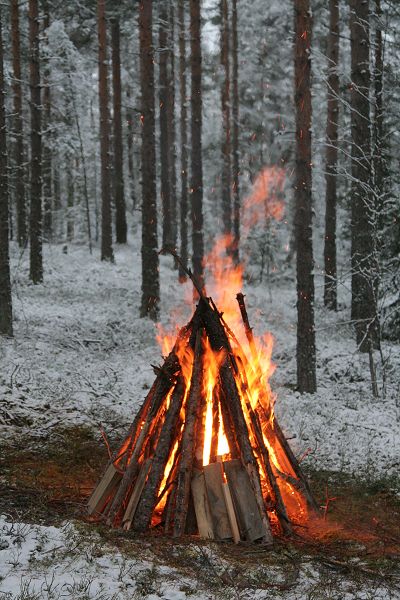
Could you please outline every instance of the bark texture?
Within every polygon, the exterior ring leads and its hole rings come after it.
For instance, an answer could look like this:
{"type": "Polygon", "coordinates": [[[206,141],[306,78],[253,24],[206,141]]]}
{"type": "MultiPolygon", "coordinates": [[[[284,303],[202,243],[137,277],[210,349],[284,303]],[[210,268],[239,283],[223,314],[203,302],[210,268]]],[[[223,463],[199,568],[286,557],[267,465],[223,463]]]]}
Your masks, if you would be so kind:
{"type": "Polygon", "coordinates": [[[100,118],[100,148],[101,170],[101,196],[102,200],[101,241],[101,260],[113,262],[114,258],[112,244],[112,226],[110,176],[109,164],[110,158],[109,143],[110,145],[109,100],[107,73],[107,47],[106,12],[105,0],[98,0],[97,5],[98,31],[98,52],[99,74],[99,96],[100,118]]]}
{"type": "Polygon", "coordinates": [[[339,56],[339,0],[330,0],[329,4],[330,12],[330,25],[328,37],[328,101],[327,112],[325,173],[326,185],[325,241],[324,248],[324,265],[325,271],[324,294],[324,303],[327,308],[337,311],[337,276],[336,253],[336,205],[337,201],[336,176],[338,149],[339,86],[338,64],[339,56]]]}
{"type": "Polygon", "coordinates": [[[192,232],[192,257],[193,273],[198,283],[202,288],[204,281],[203,265],[204,251],[203,226],[203,180],[202,157],[202,65],[201,38],[201,8],[199,0],[190,0],[190,8],[191,70],[191,164],[191,210],[192,232]]]}
{"type": "Polygon", "coordinates": [[[115,224],[116,242],[124,245],[127,241],[127,229],[123,171],[123,152],[122,129],[121,104],[121,72],[120,49],[120,24],[118,18],[114,18],[111,25],[112,67],[113,99],[113,115],[114,165],[115,213],[115,224]]]}
{"type": "Polygon", "coordinates": [[[232,179],[233,201],[233,257],[236,264],[239,263],[240,225],[240,211],[239,166],[239,79],[238,56],[238,45],[237,0],[232,0],[232,179]]]}
{"type": "Polygon", "coordinates": [[[309,0],[295,0],[295,42],[294,46],[295,56],[295,96],[296,132],[295,200],[296,205],[295,218],[296,244],[297,256],[296,263],[297,285],[297,383],[299,391],[312,393],[316,392],[316,360],[314,314],[314,288],[313,265],[312,226],[312,178],[311,155],[311,121],[312,117],[311,94],[311,61],[310,52],[312,25],[309,0]]]}
{"type": "MultiPolygon", "coordinates": [[[[44,63],[43,100],[43,131],[44,129],[43,144],[42,177],[43,177],[43,236],[46,241],[51,241],[52,237],[52,163],[51,140],[51,102],[50,79],[50,61],[47,57],[44,63]]],[[[50,15],[49,2],[45,0],[42,4],[44,12],[43,26],[45,40],[47,37],[47,30],[50,25],[50,15]]]]}
{"type": "Polygon", "coordinates": [[[371,344],[379,346],[379,332],[377,310],[377,277],[375,228],[376,220],[374,197],[372,191],[371,162],[371,129],[369,96],[370,86],[369,1],[350,0],[351,71],[352,84],[351,89],[352,176],[351,197],[351,251],[352,273],[352,300],[351,315],[355,322],[357,344],[361,352],[368,352],[371,344]]]}
{"type": "Polygon", "coordinates": [[[30,278],[34,284],[42,283],[43,279],[42,238],[42,131],[40,77],[39,48],[39,11],[38,0],[29,0],[29,23],[30,69],[31,111],[31,168],[30,191],[31,196],[30,217],[30,278]]]}
{"type": "Polygon", "coordinates": [[[143,0],[140,5],[139,12],[140,58],[141,102],[142,140],[141,157],[142,179],[142,288],[141,317],[148,316],[154,320],[158,319],[159,289],[159,258],[157,248],[157,214],[155,170],[156,160],[155,142],[154,87],[154,65],[153,61],[154,55],[152,37],[152,0],[143,0]]]}
{"type": "Polygon", "coordinates": [[[159,5],[159,109],[160,141],[161,183],[161,201],[163,214],[162,243],[164,248],[174,248],[173,240],[172,225],[171,190],[170,179],[170,157],[168,115],[170,108],[171,97],[170,97],[168,67],[169,58],[168,35],[168,0],[160,0],[159,5]]]}
{"type": "MultiPolygon", "coordinates": [[[[228,4],[227,0],[221,0],[220,4],[221,20],[221,63],[223,74],[223,79],[221,89],[222,132],[222,176],[221,180],[222,186],[222,202],[223,234],[230,236],[232,229],[231,183],[231,129],[230,94],[230,36],[229,25],[228,4]]],[[[228,253],[232,250],[230,241],[227,249],[228,253]]]]}
{"type": "MultiPolygon", "coordinates": [[[[188,150],[187,146],[188,142],[187,137],[187,88],[186,73],[187,61],[186,57],[185,22],[185,0],[179,0],[178,10],[179,32],[179,79],[180,101],[180,133],[181,180],[180,203],[180,255],[183,267],[187,268],[188,258],[188,224],[187,220],[188,214],[188,150]]],[[[186,281],[186,274],[181,265],[179,268],[179,277],[180,281],[186,281]]]]}
{"type": "Polygon", "coordinates": [[[11,0],[11,26],[12,48],[13,74],[13,85],[14,116],[13,123],[15,142],[15,194],[17,217],[17,239],[20,247],[25,247],[27,240],[26,204],[24,153],[23,118],[22,101],[21,68],[20,34],[19,21],[19,0],[11,0]]]}
{"type": "Polygon", "coordinates": [[[10,275],[9,252],[9,194],[7,170],[7,154],[5,113],[4,98],[5,94],[4,85],[3,56],[2,21],[1,7],[0,5],[0,335],[13,336],[12,315],[12,304],[10,275]]]}

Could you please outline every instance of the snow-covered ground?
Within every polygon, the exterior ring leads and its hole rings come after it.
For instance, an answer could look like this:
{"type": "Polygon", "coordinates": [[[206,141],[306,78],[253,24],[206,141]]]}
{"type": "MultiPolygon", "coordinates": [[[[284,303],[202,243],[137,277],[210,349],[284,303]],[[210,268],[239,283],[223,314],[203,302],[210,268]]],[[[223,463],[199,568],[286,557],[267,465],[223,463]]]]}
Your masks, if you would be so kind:
{"type": "MultiPolygon", "coordinates": [[[[0,440],[23,439],[28,448],[52,429],[85,423],[98,432],[100,422],[107,433],[117,430],[122,434],[128,427],[154,378],[151,365],[163,360],[156,340],[157,328],[148,320],[139,318],[140,288],[140,254],[135,245],[116,249],[116,265],[101,263],[96,250],[91,258],[84,247],[69,246],[66,253],[62,246],[45,247],[45,284],[32,286],[28,278],[28,256],[12,246],[12,273],[14,294],[15,336],[13,340],[0,340],[0,440]]],[[[271,284],[244,285],[248,311],[257,333],[270,330],[275,338],[273,360],[278,366],[270,384],[277,396],[276,411],[282,427],[298,456],[308,453],[304,461],[306,467],[338,471],[371,479],[386,478],[398,492],[400,467],[400,346],[384,343],[381,355],[375,353],[379,398],[372,395],[368,357],[358,353],[349,325],[347,309],[332,315],[323,309],[317,286],[316,318],[318,359],[318,393],[312,396],[295,393],[295,288],[289,280],[282,277],[271,284]]],[[[296,573],[296,586],[286,585],[287,573],[270,571],[271,584],[267,590],[254,584],[250,591],[225,581],[226,567],[216,547],[210,550],[192,544],[187,551],[193,558],[193,568],[188,577],[155,559],[150,547],[144,547],[139,556],[130,556],[98,539],[95,531],[82,537],[76,525],[68,523],[59,528],[24,524],[6,515],[0,523],[0,598],[158,598],[272,598],[400,598],[397,588],[380,583],[372,588],[366,581],[353,590],[354,582],[343,578],[337,588],[329,587],[332,575],[316,568],[310,558],[303,557],[296,573]],[[207,591],[196,574],[208,552],[214,575],[220,583],[213,592],[207,591]]],[[[161,257],[161,320],[165,328],[180,315],[182,325],[191,314],[185,300],[190,294],[190,284],[179,285],[170,257],[161,257]]]]}

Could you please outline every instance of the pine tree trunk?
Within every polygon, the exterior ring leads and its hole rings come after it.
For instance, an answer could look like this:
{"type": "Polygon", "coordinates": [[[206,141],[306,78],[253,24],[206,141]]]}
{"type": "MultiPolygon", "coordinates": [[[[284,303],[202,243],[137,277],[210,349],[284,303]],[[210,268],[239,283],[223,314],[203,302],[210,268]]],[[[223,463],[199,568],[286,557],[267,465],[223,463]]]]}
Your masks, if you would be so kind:
{"type": "Polygon", "coordinates": [[[159,291],[159,264],[157,234],[156,170],[155,131],[155,104],[154,81],[154,55],[152,35],[153,20],[152,16],[153,4],[152,0],[142,0],[139,11],[140,64],[141,104],[142,138],[141,154],[142,204],[142,292],[141,309],[140,313],[142,317],[148,316],[154,320],[158,319],[159,291]]]}
{"type": "Polygon", "coordinates": [[[130,195],[132,210],[136,209],[135,177],[134,166],[133,140],[134,130],[134,114],[133,107],[131,104],[132,100],[131,89],[129,84],[126,89],[126,101],[127,105],[126,112],[126,120],[127,124],[126,129],[127,154],[130,189],[130,195]]]}
{"type": "Polygon", "coordinates": [[[74,196],[75,192],[74,179],[74,175],[73,158],[70,154],[67,159],[66,170],[66,180],[67,202],[67,241],[72,242],[74,238],[74,196]]]}
{"type": "Polygon", "coordinates": [[[372,191],[371,162],[371,143],[369,94],[370,84],[369,1],[350,0],[351,69],[352,81],[351,91],[352,173],[351,198],[352,208],[351,217],[352,300],[351,315],[355,323],[357,343],[361,352],[369,352],[371,344],[379,346],[379,332],[377,310],[377,269],[376,265],[375,210],[372,191]]]}
{"type": "MultiPolygon", "coordinates": [[[[221,0],[220,6],[221,18],[221,64],[223,72],[223,78],[221,90],[222,132],[222,164],[223,164],[221,181],[222,185],[222,203],[223,233],[228,236],[231,236],[232,225],[231,186],[231,137],[230,129],[231,125],[230,108],[230,76],[229,53],[229,39],[230,35],[229,28],[228,5],[227,0],[221,0]]],[[[227,250],[229,254],[232,250],[232,244],[230,239],[227,250]]]]}
{"type": "Polygon", "coordinates": [[[325,241],[324,250],[325,283],[324,288],[324,303],[327,308],[337,311],[337,276],[336,253],[336,205],[337,201],[336,178],[338,151],[337,147],[338,137],[339,91],[338,61],[339,57],[339,0],[330,0],[330,27],[328,41],[328,79],[327,86],[328,102],[326,136],[327,143],[326,152],[326,165],[325,169],[326,187],[325,241]]]}
{"type": "Polygon", "coordinates": [[[114,170],[115,192],[115,204],[116,212],[115,216],[116,232],[116,242],[124,245],[127,241],[127,232],[126,211],[124,191],[123,166],[122,118],[121,117],[121,74],[120,51],[120,27],[119,20],[116,18],[112,20],[111,28],[112,48],[112,71],[113,93],[113,111],[114,145],[114,170]]]}
{"type": "Polygon", "coordinates": [[[11,34],[12,38],[13,80],[14,116],[13,124],[14,128],[15,146],[15,193],[17,217],[17,239],[20,247],[24,247],[27,243],[26,202],[25,179],[24,152],[23,122],[22,99],[21,70],[20,38],[19,19],[19,0],[11,0],[11,34]]]}
{"type": "MultiPolygon", "coordinates": [[[[50,64],[48,58],[44,66],[43,99],[43,122],[44,128],[42,169],[43,185],[43,234],[44,238],[48,243],[52,238],[52,167],[51,136],[51,110],[50,73],[50,64]]],[[[44,20],[43,24],[44,30],[44,36],[47,36],[47,30],[50,25],[50,18],[48,0],[43,2],[44,12],[44,20]]]]}
{"type": "Polygon", "coordinates": [[[3,59],[2,18],[0,5],[0,335],[13,336],[11,284],[10,277],[9,246],[9,195],[8,178],[5,111],[4,100],[5,95],[4,84],[3,59]]]}
{"type": "Polygon", "coordinates": [[[311,14],[309,0],[295,0],[295,95],[296,131],[295,199],[296,205],[295,219],[297,259],[296,261],[297,283],[297,384],[300,392],[314,393],[316,389],[316,360],[314,314],[313,250],[312,241],[312,182],[311,159],[311,120],[312,116],[311,95],[311,59],[310,55],[312,28],[311,14]]]}
{"type": "Polygon", "coordinates": [[[168,109],[168,128],[169,150],[169,169],[170,185],[171,215],[171,231],[173,248],[177,247],[177,235],[178,231],[177,220],[177,198],[176,153],[176,139],[175,116],[175,24],[174,22],[175,18],[173,1],[170,1],[169,12],[169,29],[168,42],[169,54],[168,89],[169,96],[168,109]]]}
{"type": "Polygon", "coordinates": [[[237,265],[239,262],[240,226],[240,201],[239,178],[239,88],[238,57],[238,39],[237,16],[237,0],[232,0],[232,93],[232,167],[233,171],[232,175],[233,203],[233,259],[237,265]]]}
{"type": "Polygon", "coordinates": [[[110,168],[110,147],[109,100],[107,74],[107,33],[106,31],[105,0],[98,0],[97,6],[98,10],[98,51],[99,73],[99,94],[100,116],[100,141],[101,175],[102,221],[101,222],[101,260],[113,262],[114,258],[112,244],[112,226],[111,203],[110,168]]]}
{"type": "Polygon", "coordinates": [[[383,60],[382,18],[381,0],[375,0],[375,16],[376,20],[375,47],[374,82],[374,92],[375,108],[373,130],[374,154],[374,175],[375,191],[378,202],[378,218],[381,217],[383,205],[384,183],[384,161],[383,154],[384,150],[383,143],[384,134],[383,95],[383,71],[384,67],[383,60]]]}
{"type": "Polygon", "coordinates": [[[34,284],[43,282],[42,237],[42,152],[41,111],[40,75],[39,52],[39,13],[38,0],[29,0],[29,33],[30,55],[31,123],[31,175],[30,192],[31,196],[30,217],[30,278],[34,284]]]}
{"type": "Polygon", "coordinates": [[[169,162],[170,156],[168,123],[169,103],[171,102],[168,83],[168,57],[169,53],[168,44],[168,9],[167,0],[160,0],[159,5],[159,106],[160,140],[161,184],[161,196],[163,216],[163,225],[162,229],[163,235],[162,241],[163,247],[174,248],[173,240],[172,227],[170,175],[170,166],[169,162]]]}
{"type": "MultiPolygon", "coordinates": [[[[187,220],[188,210],[188,175],[187,171],[188,167],[187,130],[187,107],[186,98],[187,94],[186,75],[187,59],[186,61],[185,20],[185,0],[179,0],[178,10],[179,32],[179,78],[180,100],[180,142],[181,146],[180,150],[181,158],[181,182],[180,205],[180,255],[183,265],[187,268],[188,260],[188,224],[187,220]]],[[[179,280],[183,283],[186,279],[186,274],[180,265],[179,272],[179,280]]]]}
{"type": "Polygon", "coordinates": [[[203,265],[204,251],[203,228],[203,180],[202,157],[202,65],[201,38],[201,9],[199,0],[190,0],[190,21],[191,55],[190,59],[191,71],[191,193],[192,250],[192,262],[194,275],[199,285],[203,287],[204,281],[203,265]]]}

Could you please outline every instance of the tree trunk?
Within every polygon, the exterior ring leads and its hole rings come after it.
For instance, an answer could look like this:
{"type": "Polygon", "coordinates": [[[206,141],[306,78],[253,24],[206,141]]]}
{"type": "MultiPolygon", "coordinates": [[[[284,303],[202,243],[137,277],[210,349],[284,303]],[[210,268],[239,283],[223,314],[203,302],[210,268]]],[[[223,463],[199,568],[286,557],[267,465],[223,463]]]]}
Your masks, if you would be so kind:
{"type": "Polygon", "coordinates": [[[378,215],[378,219],[381,220],[383,206],[384,182],[384,147],[383,143],[384,133],[383,106],[383,71],[384,67],[383,60],[382,19],[382,15],[381,0],[375,0],[375,16],[376,20],[375,45],[374,84],[374,93],[375,107],[373,132],[374,154],[374,187],[377,200],[378,215]]]}
{"type": "MultiPolygon", "coordinates": [[[[43,99],[43,105],[44,115],[43,113],[44,128],[42,169],[43,185],[43,234],[45,241],[49,242],[52,238],[52,165],[51,136],[51,108],[50,77],[50,62],[47,57],[44,66],[43,99]]],[[[43,24],[44,30],[44,36],[47,37],[47,30],[50,25],[50,18],[48,0],[43,2],[44,12],[44,20],[43,24]]]]}
{"type": "Polygon", "coordinates": [[[111,29],[112,45],[112,71],[113,93],[113,111],[114,145],[114,167],[116,222],[116,242],[124,245],[127,241],[127,232],[126,211],[124,191],[123,166],[122,118],[121,117],[121,73],[120,50],[120,29],[119,18],[112,19],[111,29]]]}
{"type": "Polygon", "coordinates": [[[40,71],[39,56],[39,13],[38,0],[29,0],[29,33],[30,55],[31,123],[31,183],[30,188],[31,196],[30,219],[30,278],[34,284],[41,283],[43,279],[42,238],[42,150],[41,115],[40,71]]]}
{"type": "Polygon", "coordinates": [[[109,114],[109,104],[107,74],[107,33],[106,31],[105,0],[98,0],[97,4],[98,14],[98,51],[99,73],[99,95],[100,117],[100,143],[101,165],[101,187],[102,209],[101,234],[101,260],[113,262],[114,258],[112,244],[112,221],[111,208],[110,185],[110,171],[109,167],[110,155],[109,149],[110,137],[109,114]]]}
{"type": "Polygon", "coordinates": [[[13,75],[14,121],[13,119],[15,143],[15,191],[17,218],[17,239],[20,247],[25,247],[27,240],[26,207],[25,175],[24,156],[23,120],[22,101],[21,68],[20,41],[19,16],[19,0],[11,0],[11,29],[12,43],[13,75]]]}
{"type": "Polygon", "coordinates": [[[2,18],[0,5],[0,115],[0,335],[13,336],[12,313],[12,305],[9,254],[9,197],[6,134],[6,125],[4,99],[5,95],[4,84],[3,59],[2,18]]]}
{"type": "MultiPolygon", "coordinates": [[[[188,259],[188,225],[187,221],[188,205],[188,175],[187,171],[188,167],[187,132],[187,110],[186,97],[187,93],[186,78],[186,72],[187,62],[186,58],[185,23],[185,0],[179,0],[178,10],[179,32],[179,76],[180,98],[180,113],[181,175],[180,214],[180,256],[184,267],[187,267],[188,259]]],[[[183,283],[186,279],[186,274],[181,265],[179,268],[179,280],[183,283]]]]}
{"type": "Polygon", "coordinates": [[[330,27],[328,41],[328,73],[327,90],[328,98],[326,136],[327,143],[326,150],[326,165],[325,169],[326,191],[325,235],[324,256],[325,280],[324,291],[324,303],[327,308],[337,311],[337,275],[336,252],[336,205],[337,201],[336,178],[338,151],[337,147],[338,137],[339,91],[338,59],[339,55],[339,0],[330,0],[330,27]]]}
{"type": "Polygon", "coordinates": [[[126,128],[126,132],[128,168],[130,188],[130,195],[132,210],[136,209],[135,177],[134,168],[133,138],[134,132],[134,114],[131,97],[131,89],[129,84],[126,89],[126,101],[127,105],[126,112],[126,120],[127,124],[126,128]]]}
{"type": "Polygon", "coordinates": [[[203,180],[202,157],[202,65],[201,38],[201,9],[199,0],[190,0],[190,11],[191,55],[190,61],[191,67],[191,146],[191,210],[192,232],[192,263],[194,276],[201,287],[204,283],[203,263],[204,253],[203,226],[203,180]]]}
{"type": "Polygon", "coordinates": [[[377,310],[377,278],[374,200],[371,186],[372,182],[371,171],[371,144],[369,95],[370,89],[369,1],[350,0],[351,71],[352,82],[351,89],[352,175],[351,196],[351,229],[352,299],[351,315],[355,322],[357,344],[361,352],[368,352],[371,344],[379,346],[379,332],[377,310]]]}
{"type": "Polygon", "coordinates": [[[161,173],[161,196],[163,216],[162,239],[163,247],[174,248],[172,229],[170,174],[170,154],[168,128],[168,118],[170,98],[168,82],[168,57],[169,53],[168,44],[168,9],[167,0],[160,0],[159,5],[159,111],[160,133],[160,151],[161,173]]]}
{"type": "Polygon", "coordinates": [[[67,202],[67,241],[72,242],[74,238],[74,193],[75,195],[73,156],[69,154],[66,158],[67,163],[66,166],[66,180],[67,202]]]}
{"type": "Polygon", "coordinates": [[[139,11],[140,59],[142,141],[141,153],[142,185],[142,290],[141,309],[140,313],[142,317],[148,316],[154,320],[158,319],[159,289],[159,263],[157,235],[156,170],[155,130],[155,114],[154,106],[155,102],[154,87],[154,66],[153,62],[154,56],[152,36],[152,26],[153,22],[152,15],[152,0],[142,0],[139,11]]]}
{"type": "Polygon", "coordinates": [[[239,179],[239,85],[238,80],[239,76],[238,71],[238,41],[237,18],[237,0],[232,0],[232,93],[232,163],[233,171],[232,175],[233,191],[233,259],[237,265],[239,262],[240,226],[240,202],[239,179]]]}
{"type": "MultiPolygon", "coordinates": [[[[230,129],[231,125],[230,110],[230,76],[229,53],[229,39],[230,35],[229,28],[228,5],[227,0],[221,0],[220,4],[221,18],[221,64],[223,72],[223,79],[221,89],[222,130],[222,164],[223,164],[221,181],[222,185],[222,203],[223,233],[228,236],[231,236],[232,225],[231,186],[231,138],[230,129]]],[[[231,240],[226,252],[231,253],[232,249],[231,240]]]]}
{"type": "Polygon", "coordinates": [[[170,61],[168,75],[168,91],[169,95],[168,110],[168,127],[169,161],[170,195],[171,227],[171,231],[173,247],[177,248],[177,199],[176,154],[176,139],[175,116],[175,27],[174,22],[175,18],[174,11],[174,4],[171,0],[169,8],[169,29],[168,44],[170,61]]]}
{"type": "Polygon", "coordinates": [[[297,282],[297,383],[299,391],[312,393],[316,392],[316,360],[314,314],[314,289],[313,266],[312,227],[312,185],[311,156],[311,120],[312,116],[311,95],[311,60],[310,56],[312,25],[309,0],[295,0],[295,95],[296,131],[295,199],[296,205],[295,220],[297,261],[296,259],[297,282]]]}

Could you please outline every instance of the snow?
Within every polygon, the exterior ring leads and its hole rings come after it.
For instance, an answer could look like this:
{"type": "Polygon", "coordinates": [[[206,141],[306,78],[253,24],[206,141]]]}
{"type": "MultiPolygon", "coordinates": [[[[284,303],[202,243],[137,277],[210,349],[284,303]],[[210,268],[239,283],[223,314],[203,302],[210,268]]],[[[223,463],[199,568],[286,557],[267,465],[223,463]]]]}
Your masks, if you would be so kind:
{"type": "MultiPolygon", "coordinates": [[[[129,246],[116,248],[116,265],[101,263],[96,249],[92,257],[84,246],[46,246],[44,250],[45,283],[34,287],[28,279],[28,256],[12,245],[12,274],[14,295],[15,339],[0,341],[0,435],[3,439],[20,438],[29,446],[53,428],[84,424],[98,431],[101,423],[107,433],[116,429],[121,436],[126,431],[154,378],[151,365],[162,362],[161,353],[156,341],[157,327],[148,320],[139,318],[140,290],[140,255],[137,238],[129,246]]],[[[289,278],[282,275],[262,284],[244,284],[249,318],[258,334],[270,329],[275,338],[273,359],[278,366],[270,384],[277,396],[276,414],[296,454],[308,453],[303,465],[373,479],[391,476],[398,492],[400,455],[399,348],[395,344],[385,343],[381,354],[374,354],[380,398],[374,398],[371,390],[368,357],[357,353],[345,307],[334,315],[325,311],[317,294],[316,315],[318,361],[318,393],[300,396],[294,389],[296,365],[295,290],[289,278]]],[[[279,582],[287,582],[287,568],[271,567],[267,573],[272,582],[267,591],[253,583],[250,589],[237,589],[228,582],[210,593],[197,575],[207,547],[192,546],[193,560],[189,576],[157,560],[148,544],[138,556],[132,556],[102,540],[88,525],[83,536],[79,525],[67,522],[61,527],[30,525],[5,514],[0,522],[0,598],[149,598],[270,598],[400,598],[398,590],[379,583],[371,596],[367,582],[355,590],[353,581],[343,578],[329,597],[320,591],[333,576],[316,567],[311,557],[302,557],[295,586],[281,589],[279,582]]],[[[184,302],[191,292],[191,284],[179,285],[170,257],[161,257],[161,323],[168,328],[181,310],[181,325],[189,318],[191,310],[184,302]]],[[[209,549],[214,577],[228,568],[217,545],[209,549]]],[[[344,292],[340,306],[347,306],[344,292]]],[[[260,576],[255,565],[254,577],[260,576]]]]}

